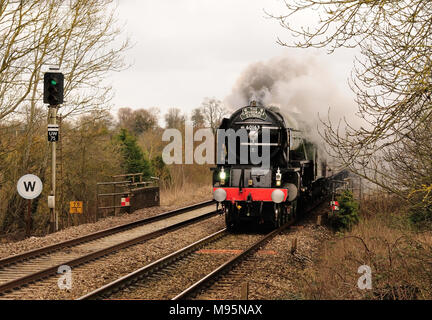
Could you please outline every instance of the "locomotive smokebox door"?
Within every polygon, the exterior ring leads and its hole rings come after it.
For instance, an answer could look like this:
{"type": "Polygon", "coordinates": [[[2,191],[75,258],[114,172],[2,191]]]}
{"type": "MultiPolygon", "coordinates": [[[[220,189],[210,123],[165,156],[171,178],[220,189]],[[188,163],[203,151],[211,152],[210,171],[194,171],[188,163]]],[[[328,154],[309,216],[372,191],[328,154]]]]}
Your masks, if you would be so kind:
{"type": "Polygon", "coordinates": [[[267,169],[256,168],[252,168],[251,173],[252,178],[253,182],[253,185],[257,187],[270,187],[272,179],[271,170],[267,169]]]}

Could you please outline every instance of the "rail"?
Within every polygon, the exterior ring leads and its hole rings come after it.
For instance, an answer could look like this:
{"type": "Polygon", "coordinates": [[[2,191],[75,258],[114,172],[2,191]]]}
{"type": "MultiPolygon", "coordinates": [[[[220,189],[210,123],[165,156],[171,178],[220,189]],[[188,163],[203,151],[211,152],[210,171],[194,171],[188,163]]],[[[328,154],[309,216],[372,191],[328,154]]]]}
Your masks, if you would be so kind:
{"type": "MultiPolygon", "coordinates": [[[[94,251],[89,252],[85,251],[83,255],[74,256],[68,255],[64,255],[64,261],[58,262],[47,259],[47,264],[37,268],[28,269],[23,265],[24,269],[18,271],[23,272],[22,276],[17,277],[18,275],[9,271],[1,276],[8,282],[0,283],[0,295],[4,294],[12,290],[41,279],[55,275],[60,265],[67,265],[72,267],[89,262],[102,257],[106,255],[162,235],[166,233],[206,219],[220,213],[219,211],[213,209],[206,212],[166,226],[148,233],[133,235],[126,239],[119,241],[115,240],[110,244],[107,243],[94,251]]],[[[100,231],[89,235],[31,251],[13,256],[8,257],[0,260],[0,268],[4,270],[6,266],[15,264],[20,261],[26,261],[27,265],[31,265],[31,260],[44,255],[46,256],[63,248],[70,248],[74,246],[93,241],[117,233],[125,231],[147,224],[192,211],[209,205],[214,201],[207,201],[192,206],[183,208],[120,226],[100,231]]]]}

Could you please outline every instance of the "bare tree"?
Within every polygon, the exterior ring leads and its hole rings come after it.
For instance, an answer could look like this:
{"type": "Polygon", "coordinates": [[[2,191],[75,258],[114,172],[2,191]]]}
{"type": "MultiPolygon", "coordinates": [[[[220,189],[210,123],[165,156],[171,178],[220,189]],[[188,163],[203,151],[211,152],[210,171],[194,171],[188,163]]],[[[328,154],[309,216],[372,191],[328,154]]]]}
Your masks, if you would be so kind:
{"type": "Polygon", "coordinates": [[[186,116],[182,115],[181,110],[177,108],[170,108],[166,114],[164,116],[165,121],[166,125],[166,128],[173,128],[180,129],[184,127],[185,117],[186,116]]]}
{"type": "Polygon", "coordinates": [[[101,84],[107,72],[124,68],[121,55],[129,45],[127,41],[119,44],[117,48],[111,44],[121,31],[115,27],[114,11],[109,9],[112,5],[112,0],[99,1],[95,0],[55,1],[51,0],[45,1],[1,1],[0,8],[0,53],[1,58],[0,73],[0,119],[4,119],[18,111],[23,106],[40,103],[42,67],[49,65],[58,65],[65,74],[65,101],[62,111],[63,115],[76,114],[99,108],[108,101],[110,88],[101,84]]]}
{"type": "Polygon", "coordinates": [[[156,128],[158,120],[156,110],[151,110],[141,109],[133,110],[129,108],[120,108],[118,112],[119,124],[122,128],[128,129],[129,131],[134,133],[135,135],[139,135],[148,130],[156,128]]]}
{"type": "Polygon", "coordinates": [[[53,41],[53,37],[58,36],[58,30],[54,31],[52,27],[48,26],[49,21],[44,21],[43,15],[53,10],[48,1],[43,3],[36,1],[32,2],[28,1],[1,1],[0,6],[0,55],[1,59],[0,70],[0,120],[8,116],[16,110],[30,95],[39,71],[35,67],[35,58],[40,51],[46,54],[52,53],[44,44],[53,41]],[[48,34],[44,34],[41,38],[39,31],[44,29],[52,31],[48,34]]]}
{"type": "Polygon", "coordinates": [[[222,120],[228,113],[226,109],[223,105],[221,101],[213,97],[214,98],[205,98],[202,103],[200,109],[203,116],[205,125],[210,128],[215,132],[220,125],[222,120]]]}
{"type": "Polygon", "coordinates": [[[117,114],[120,127],[124,128],[129,129],[132,127],[133,110],[130,108],[125,107],[119,109],[117,114]]]}
{"type": "MultiPolygon", "coordinates": [[[[7,129],[19,122],[19,127],[15,139],[2,139],[7,145],[0,152],[2,176],[5,180],[13,182],[24,173],[33,172],[39,175],[43,181],[47,179],[48,147],[45,137],[47,109],[42,102],[42,88],[43,68],[49,65],[58,65],[65,75],[65,102],[60,109],[63,119],[89,112],[108,109],[112,90],[104,81],[108,72],[121,70],[125,67],[122,56],[128,46],[128,41],[115,42],[121,32],[115,25],[113,0],[82,0],[60,1],[51,0],[25,1],[0,0],[0,115],[1,127],[7,129]]],[[[12,182],[0,190],[0,198],[6,199],[6,203],[2,208],[6,215],[23,216],[23,200],[12,195],[14,187],[12,182]]],[[[33,211],[37,211],[37,201],[33,211]]]]}
{"type": "Polygon", "coordinates": [[[195,108],[192,112],[191,119],[193,123],[194,128],[200,128],[204,126],[205,121],[203,113],[201,109],[199,108],[195,108]]]}
{"type": "MultiPolygon", "coordinates": [[[[305,48],[311,47],[326,48],[331,52],[342,47],[360,47],[361,55],[357,57],[350,84],[356,95],[359,108],[359,115],[365,123],[360,129],[345,122],[345,126],[327,121],[323,135],[330,148],[330,153],[355,172],[406,199],[410,190],[416,190],[426,179],[413,179],[412,171],[404,171],[400,160],[404,155],[399,152],[406,151],[410,143],[419,144],[425,142],[425,137],[419,138],[419,128],[430,130],[432,117],[431,96],[432,80],[431,76],[432,32],[432,2],[425,0],[373,0],[369,1],[347,0],[298,0],[285,2],[287,13],[280,15],[269,15],[278,20],[282,26],[291,32],[298,40],[291,44],[278,40],[281,45],[305,48]],[[295,19],[310,10],[318,14],[317,24],[311,27],[292,23],[295,19]],[[405,182],[411,179],[412,183],[408,186],[405,182]],[[400,180],[404,174],[404,183],[400,180]]],[[[422,157],[411,147],[409,159],[420,164],[422,157]]],[[[429,171],[427,182],[432,185],[432,175],[429,171]]]]}

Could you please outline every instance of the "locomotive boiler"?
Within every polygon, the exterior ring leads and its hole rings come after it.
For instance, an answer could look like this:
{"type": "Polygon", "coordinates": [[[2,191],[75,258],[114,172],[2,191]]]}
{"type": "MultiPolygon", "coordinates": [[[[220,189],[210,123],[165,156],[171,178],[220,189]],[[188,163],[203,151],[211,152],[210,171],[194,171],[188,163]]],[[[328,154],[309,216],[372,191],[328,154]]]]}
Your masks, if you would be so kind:
{"type": "Polygon", "coordinates": [[[228,118],[224,118],[218,131],[217,167],[213,168],[213,198],[221,205],[225,215],[227,229],[232,230],[245,223],[252,222],[278,227],[296,217],[299,212],[321,199],[326,193],[326,162],[320,159],[316,145],[305,139],[300,131],[287,127],[284,117],[280,112],[278,108],[259,105],[253,100],[249,106],[238,109],[228,118]]]}

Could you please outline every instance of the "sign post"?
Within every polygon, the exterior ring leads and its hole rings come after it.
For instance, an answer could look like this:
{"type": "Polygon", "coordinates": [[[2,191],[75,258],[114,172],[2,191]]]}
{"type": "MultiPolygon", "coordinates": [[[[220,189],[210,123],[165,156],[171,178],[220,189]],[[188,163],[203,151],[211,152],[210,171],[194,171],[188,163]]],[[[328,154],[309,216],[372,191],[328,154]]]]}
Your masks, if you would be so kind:
{"type": "Polygon", "coordinates": [[[44,103],[49,104],[48,141],[52,143],[52,188],[51,193],[53,206],[50,207],[51,213],[50,221],[51,227],[51,231],[58,231],[58,214],[55,207],[56,183],[56,143],[58,140],[58,124],[56,123],[57,113],[58,109],[63,102],[64,80],[64,75],[61,73],[59,68],[50,68],[50,70],[44,74],[44,103]]]}
{"type": "MultiPolygon", "coordinates": [[[[57,139],[50,142],[52,142],[52,162],[51,160],[52,168],[52,196],[54,196],[54,205],[52,209],[51,207],[51,228],[52,232],[57,231],[58,231],[58,218],[57,213],[55,209],[55,205],[56,183],[56,143],[57,139]]],[[[55,126],[59,127],[56,123],[57,113],[57,107],[55,106],[50,106],[49,111],[50,109],[50,122],[52,122],[48,125],[55,126]]],[[[58,135],[58,130],[57,133],[58,135]]]]}
{"type": "Polygon", "coordinates": [[[32,201],[33,200],[29,199],[27,201],[27,212],[26,235],[28,237],[30,236],[31,232],[32,221],[31,216],[31,209],[32,201]]]}
{"type": "Polygon", "coordinates": [[[26,231],[26,235],[30,237],[32,220],[31,215],[31,210],[32,200],[40,195],[42,191],[43,187],[42,183],[39,177],[32,174],[26,174],[19,179],[17,183],[17,190],[20,196],[27,200],[27,208],[26,231]]]}

